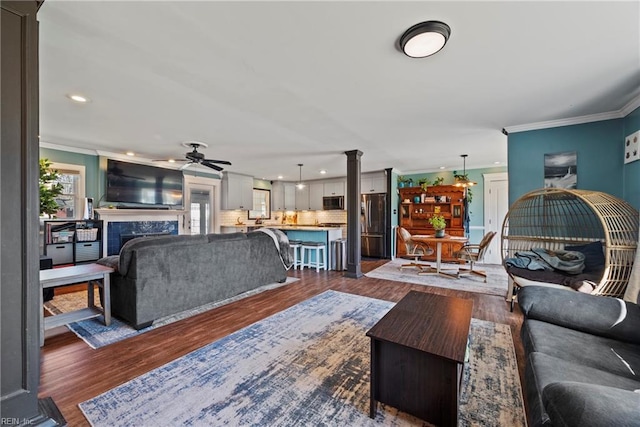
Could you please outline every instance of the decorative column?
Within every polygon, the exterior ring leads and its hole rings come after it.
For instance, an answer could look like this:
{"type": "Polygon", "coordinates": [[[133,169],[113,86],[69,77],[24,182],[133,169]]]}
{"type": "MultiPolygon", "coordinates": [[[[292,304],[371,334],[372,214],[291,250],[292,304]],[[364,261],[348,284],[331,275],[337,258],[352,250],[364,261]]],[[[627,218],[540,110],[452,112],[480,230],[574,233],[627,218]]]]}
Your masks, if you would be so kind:
{"type": "Polygon", "coordinates": [[[361,156],[364,154],[358,150],[345,151],[347,158],[347,191],[346,195],[347,213],[347,269],[344,275],[350,278],[358,278],[362,277],[361,264],[361,227],[360,223],[361,207],[361,196],[360,180],[361,170],[361,156]]]}

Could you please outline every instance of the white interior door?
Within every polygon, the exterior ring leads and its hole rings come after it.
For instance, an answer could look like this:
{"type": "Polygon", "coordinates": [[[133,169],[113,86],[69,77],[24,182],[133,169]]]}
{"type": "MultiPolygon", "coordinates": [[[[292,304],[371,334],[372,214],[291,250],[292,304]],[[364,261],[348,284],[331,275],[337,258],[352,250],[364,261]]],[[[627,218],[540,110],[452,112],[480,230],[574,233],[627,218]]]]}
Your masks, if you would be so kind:
{"type": "Polygon", "coordinates": [[[497,232],[484,256],[484,263],[500,264],[502,260],[500,252],[500,237],[502,224],[509,208],[508,199],[508,173],[498,173],[494,174],[484,174],[484,214],[485,222],[484,227],[485,233],[492,231],[497,232]]]}
{"type": "Polygon", "coordinates": [[[186,184],[185,199],[186,222],[185,227],[185,232],[192,235],[213,233],[217,232],[216,223],[216,215],[217,209],[215,208],[216,192],[216,187],[213,183],[201,182],[203,180],[185,179],[186,184]]]}

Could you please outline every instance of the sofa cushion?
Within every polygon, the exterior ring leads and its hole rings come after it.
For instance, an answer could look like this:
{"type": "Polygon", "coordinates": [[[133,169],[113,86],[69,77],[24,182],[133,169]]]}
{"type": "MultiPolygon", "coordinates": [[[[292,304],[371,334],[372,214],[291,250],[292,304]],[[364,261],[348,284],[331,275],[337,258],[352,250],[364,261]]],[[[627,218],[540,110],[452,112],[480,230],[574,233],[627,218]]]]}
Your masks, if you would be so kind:
{"type": "Polygon", "coordinates": [[[590,295],[577,292],[571,292],[540,286],[528,286],[521,289],[518,293],[518,301],[521,309],[528,318],[540,320],[589,333],[633,343],[640,344],[640,305],[614,298],[590,295]]]}
{"type": "Polygon", "coordinates": [[[636,380],[640,379],[640,345],[622,342],[617,340],[606,338],[532,319],[526,319],[523,325],[521,333],[524,347],[527,353],[538,352],[564,360],[568,362],[591,367],[636,380]]]}
{"type": "Polygon", "coordinates": [[[623,426],[640,426],[640,393],[599,385],[569,382],[558,382],[548,385],[543,392],[543,402],[553,426],[580,427],[623,426]]]}
{"type": "Polygon", "coordinates": [[[559,382],[580,382],[632,391],[640,387],[640,381],[620,376],[607,372],[541,353],[535,352],[529,354],[525,370],[525,391],[527,395],[529,422],[529,426],[539,426],[549,424],[549,418],[546,404],[543,406],[543,391],[551,384],[559,382]]]}

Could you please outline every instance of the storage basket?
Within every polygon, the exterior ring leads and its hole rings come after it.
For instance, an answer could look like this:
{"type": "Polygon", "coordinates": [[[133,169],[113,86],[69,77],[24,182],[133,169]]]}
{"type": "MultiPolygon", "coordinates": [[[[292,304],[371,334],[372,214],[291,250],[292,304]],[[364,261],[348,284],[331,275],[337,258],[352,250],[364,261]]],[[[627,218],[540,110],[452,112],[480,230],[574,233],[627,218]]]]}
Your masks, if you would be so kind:
{"type": "Polygon", "coordinates": [[[68,243],[73,241],[74,231],[61,231],[57,232],[51,232],[51,243],[68,243]]]}
{"type": "Polygon", "coordinates": [[[90,229],[78,229],[77,232],[77,241],[93,241],[97,239],[97,235],[98,229],[96,228],[92,228],[90,229]]]}

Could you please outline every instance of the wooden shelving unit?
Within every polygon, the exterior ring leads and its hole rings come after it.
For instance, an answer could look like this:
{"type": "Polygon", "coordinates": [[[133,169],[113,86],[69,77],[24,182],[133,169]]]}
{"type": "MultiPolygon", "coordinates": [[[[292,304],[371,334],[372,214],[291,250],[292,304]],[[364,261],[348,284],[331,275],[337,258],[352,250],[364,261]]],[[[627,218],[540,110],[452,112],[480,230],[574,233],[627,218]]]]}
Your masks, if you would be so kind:
{"type": "MultiPolygon", "coordinates": [[[[453,236],[464,236],[463,220],[464,216],[464,188],[449,185],[441,185],[437,186],[430,186],[425,190],[420,187],[407,187],[399,189],[400,196],[399,225],[405,228],[412,234],[435,234],[435,231],[428,221],[433,215],[438,214],[444,217],[447,224],[446,233],[453,236]]],[[[460,249],[462,243],[445,243],[442,248],[442,261],[456,261],[453,254],[460,249]]],[[[398,245],[397,256],[406,256],[404,245],[398,245]]],[[[426,260],[435,260],[435,255],[423,258],[426,260]]]]}

